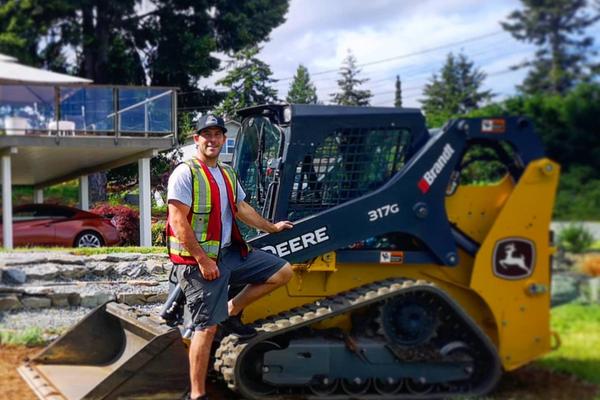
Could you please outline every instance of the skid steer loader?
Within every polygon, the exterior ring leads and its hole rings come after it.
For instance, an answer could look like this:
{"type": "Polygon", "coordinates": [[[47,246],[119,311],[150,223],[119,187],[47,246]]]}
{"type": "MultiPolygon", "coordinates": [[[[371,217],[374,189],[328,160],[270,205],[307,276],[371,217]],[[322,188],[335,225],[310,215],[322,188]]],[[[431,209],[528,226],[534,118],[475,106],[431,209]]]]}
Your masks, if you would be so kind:
{"type": "MultiPolygon", "coordinates": [[[[241,397],[254,399],[283,396],[316,399],[440,398],[484,394],[493,388],[503,370],[513,370],[550,351],[552,334],[549,329],[551,241],[549,228],[560,166],[544,157],[542,145],[528,119],[517,117],[450,120],[441,130],[428,131],[419,109],[292,105],[267,105],[241,110],[242,124],[237,140],[234,167],[252,205],[270,220],[294,220],[294,229],[275,234],[249,234],[249,244],[288,259],[296,271],[290,283],[245,309],[244,322],[255,324],[260,334],[244,343],[229,335],[215,343],[214,373],[241,397]]],[[[122,304],[108,303],[95,310],[76,326],[19,369],[41,399],[178,398],[187,388],[186,342],[181,334],[186,324],[170,327],[158,316],[141,313],[122,304]]],[[[177,299],[175,285],[170,301],[177,299]]],[[[178,309],[168,303],[165,310],[178,309]]]]}

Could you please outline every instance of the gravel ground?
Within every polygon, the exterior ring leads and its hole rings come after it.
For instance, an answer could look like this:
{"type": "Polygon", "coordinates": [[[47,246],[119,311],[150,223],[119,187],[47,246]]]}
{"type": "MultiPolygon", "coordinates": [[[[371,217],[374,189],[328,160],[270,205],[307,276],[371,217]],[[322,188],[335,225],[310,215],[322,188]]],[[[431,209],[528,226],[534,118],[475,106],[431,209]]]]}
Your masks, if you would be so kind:
{"type": "MultiPolygon", "coordinates": [[[[0,330],[4,330],[19,331],[34,327],[50,333],[51,338],[57,333],[63,332],[75,324],[92,311],[90,308],[80,307],[71,307],[67,308],[61,308],[33,310],[25,310],[11,311],[0,314],[0,330]]],[[[163,304],[151,304],[134,307],[149,313],[158,313],[163,304]]]]}
{"type": "Polygon", "coordinates": [[[62,332],[82,319],[85,315],[91,311],[89,308],[79,307],[69,307],[71,308],[58,309],[22,310],[5,312],[0,315],[0,329],[12,330],[17,331],[26,329],[32,327],[36,327],[45,331],[56,332],[62,332]]]}

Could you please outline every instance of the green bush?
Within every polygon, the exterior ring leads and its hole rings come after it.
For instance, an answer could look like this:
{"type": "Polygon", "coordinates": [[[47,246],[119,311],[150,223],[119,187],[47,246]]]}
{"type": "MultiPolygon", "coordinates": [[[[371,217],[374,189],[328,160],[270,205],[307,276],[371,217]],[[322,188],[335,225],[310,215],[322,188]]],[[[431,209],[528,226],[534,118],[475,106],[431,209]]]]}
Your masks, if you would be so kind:
{"type": "Polygon", "coordinates": [[[166,224],[164,220],[153,223],[151,228],[152,238],[152,242],[153,246],[166,246],[166,231],[165,233],[166,224]]]}
{"type": "Polygon", "coordinates": [[[19,332],[11,331],[0,331],[0,344],[14,345],[37,346],[43,345],[45,341],[43,337],[43,333],[41,329],[36,327],[31,327],[19,332]]]}
{"type": "Polygon", "coordinates": [[[581,253],[589,249],[594,242],[594,237],[583,225],[574,223],[568,225],[561,230],[558,237],[559,246],[570,252],[577,253],[581,253]]]}

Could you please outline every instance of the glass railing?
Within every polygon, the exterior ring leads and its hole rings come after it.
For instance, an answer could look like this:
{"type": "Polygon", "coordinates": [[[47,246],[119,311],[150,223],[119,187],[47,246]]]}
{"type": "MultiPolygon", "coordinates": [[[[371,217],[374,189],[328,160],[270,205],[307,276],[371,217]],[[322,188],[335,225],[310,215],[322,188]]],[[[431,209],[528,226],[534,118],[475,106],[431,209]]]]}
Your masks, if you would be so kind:
{"type": "Polygon", "coordinates": [[[171,135],[176,131],[175,118],[175,88],[82,85],[78,86],[5,85],[0,85],[0,134],[9,135],[111,136],[132,137],[138,136],[151,137],[163,137],[171,135]]]}

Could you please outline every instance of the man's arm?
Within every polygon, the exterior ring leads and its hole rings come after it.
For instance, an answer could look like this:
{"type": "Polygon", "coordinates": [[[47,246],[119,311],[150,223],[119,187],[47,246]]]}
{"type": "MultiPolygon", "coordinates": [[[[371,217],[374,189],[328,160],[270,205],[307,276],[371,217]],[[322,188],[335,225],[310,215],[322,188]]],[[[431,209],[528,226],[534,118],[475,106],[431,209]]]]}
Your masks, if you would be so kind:
{"type": "Polygon", "coordinates": [[[187,217],[190,211],[190,207],[177,200],[169,200],[168,204],[169,222],[178,239],[188,251],[196,260],[198,264],[203,277],[207,280],[212,280],[217,279],[220,275],[219,270],[215,262],[209,258],[199,244],[189,223],[187,217]]]}
{"type": "Polygon", "coordinates": [[[291,229],[294,225],[289,221],[280,221],[274,224],[265,219],[256,212],[249,204],[244,201],[241,201],[237,203],[238,209],[237,216],[241,221],[250,226],[265,232],[272,233],[280,232],[287,229],[291,229]]]}

